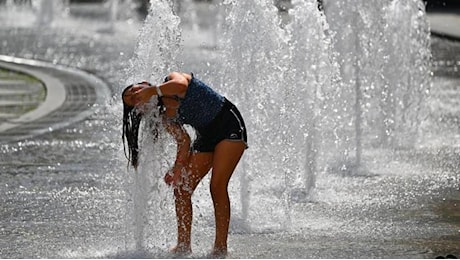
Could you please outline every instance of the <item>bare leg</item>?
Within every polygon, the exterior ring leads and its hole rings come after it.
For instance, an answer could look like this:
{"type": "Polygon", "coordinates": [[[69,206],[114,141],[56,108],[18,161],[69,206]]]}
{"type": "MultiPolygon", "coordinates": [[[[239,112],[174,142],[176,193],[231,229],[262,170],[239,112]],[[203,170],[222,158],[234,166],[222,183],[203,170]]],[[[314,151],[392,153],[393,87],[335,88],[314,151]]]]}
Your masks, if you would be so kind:
{"type": "Polygon", "coordinates": [[[174,252],[182,254],[191,253],[191,241],[192,211],[192,206],[191,199],[193,192],[203,177],[207,174],[211,167],[213,155],[212,153],[195,153],[190,156],[190,161],[188,165],[187,170],[189,173],[188,177],[183,179],[183,184],[174,189],[176,210],[178,234],[177,242],[177,246],[171,250],[174,252]]]}
{"type": "Polygon", "coordinates": [[[215,147],[214,157],[212,166],[213,166],[210,188],[214,205],[216,228],[216,233],[214,247],[212,255],[218,257],[227,255],[227,241],[230,218],[230,203],[227,189],[230,177],[231,177],[245,149],[246,145],[242,142],[238,142],[223,140],[215,147]]]}

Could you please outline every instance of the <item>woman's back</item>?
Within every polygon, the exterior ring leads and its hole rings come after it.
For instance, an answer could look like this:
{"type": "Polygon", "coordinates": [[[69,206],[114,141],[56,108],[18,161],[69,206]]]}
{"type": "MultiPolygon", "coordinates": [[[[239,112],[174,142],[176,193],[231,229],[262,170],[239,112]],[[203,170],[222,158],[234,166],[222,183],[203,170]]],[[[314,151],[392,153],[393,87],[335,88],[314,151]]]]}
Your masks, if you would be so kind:
{"type": "Polygon", "coordinates": [[[203,82],[196,78],[192,76],[190,81],[184,98],[181,98],[177,116],[180,122],[184,124],[188,124],[195,128],[200,128],[207,125],[215,118],[222,108],[224,101],[224,97],[213,90],[203,82]]]}

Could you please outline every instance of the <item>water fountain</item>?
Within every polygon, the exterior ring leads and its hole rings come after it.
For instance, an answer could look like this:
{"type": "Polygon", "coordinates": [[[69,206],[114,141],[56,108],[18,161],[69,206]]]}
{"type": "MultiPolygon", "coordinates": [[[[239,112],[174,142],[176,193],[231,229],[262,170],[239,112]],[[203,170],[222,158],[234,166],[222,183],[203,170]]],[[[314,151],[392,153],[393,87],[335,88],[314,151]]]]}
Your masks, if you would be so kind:
{"type": "MultiPolygon", "coordinates": [[[[257,218],[264,222],[259,216],[248,216],[247,210],[248,204],[257,212],[257,208],[274,208],[270,222],[278,227],[289,227],[290,205],[293,196],[309,192],[314,186],[316,155],[318,148],[314,141],[317,136],[315,122],[322,112],[318,100],[322,98],[322,91],[331,86],[334,72],[332,62],[328,55],[330,49],[326,35],[324,18],[317,9],[315,1],[300,3],[291,13],[292,21],[285,30],[281,26],[281,22],[278,18],[277,10],[269,1],[257,1],[251,4],[234,3],[223,26],[227,42],[223,43],[225,64],[213,65],[217,70],[214,74],[222,75],[221,83],[216,84],[235,98],[247,120],[251,146],[243,163],[242,183],[250,186],[242,189],[243,219],[257,218]],[[260,158],[270,158],[270,164],[260,158]],[[303,24],[311,25],[306,28],[303,24]],[[252,192],[245,191],[246,188],[252,192]]],[[[263,223],[256,223],[260,228],[263,223]]]]}
{"type": "MultiPolygon", "coordinates": [[[[131,208],[132,218],[128,218],[128,226],[134,227],[134,232],[135,252],[141,252],[148,248],[147,245],[154,248],[158,251],[165,247],[165,240],[172,244],[173,237],[169,235],[173,232],[174,222],[172,207],[172,194],[163,183],[163,175],[170,167],[167,162],[174,159],[165,155],[164,151],[170,151],[169,155],[174,154],[173,150],[168,144],[164,129],[158,141],[153,144],[149,129],[149,123],[161,125],[156,122],[149,122],[144,125],[144,136],[142,140],[142,154],[141,161],[142,166],[137,174],[128,173],[127,178],[129,184],[127,192],[133,199],[133,207],[131,208]],[[152,240],[147,235],[156,234],[156,238],[152,240]],[[148,214],[149,210],[155,214],[148,214]]],[[[130,60],[130,64],[127,68],[125,80],[119,86],[126,86],[143,79],[153,82],[161,82],[161,77],[170,71],[178,69],[177,57],[181,50],[180,43],[180,37],[179,18],[173,12],[169,1],[164,0],[155,2],[150,9],[149,14],[139,35],[134,57],[130,60]]],[[[152,109],[152,113],[158,112],[152,109]]]]}
{"type": "MultiPolygon", "coordinates": [[[[310,4],[300,5],[293,11],[299,19],[293,19],[287,30],[281,28],[276,9],[269,1],[257,1],[253,3],[225,3],[228,13],[226,22],[223,26],[225,34],[221,43],[223,59],[211,66],[209,82],[219,90],[237,103],[248,122],[250,145],[251,147],[236,174],[239,178],[232,187],[234,193],[240,193],[241,199],[235,205],[233,226],[235,230],[243,231],[288,229],[292,226],[289,219],[293,196],[304,197],[314,188],[316,152],[318,148],[314,141],[317,129],[307,124],[309,120],[317,120],[321,113],[322,105],[315,103],[330,86],[334,74],[331,60],[327,53],[331,53],[328,37],[324,34],[325,18],[319,13],[314,0],[310,4]],[[273,210],[270,219],[263,219],[257,214],[258,208],[269,208],[273,210]],[[299,120],[304,121],[298,128],[290,128],[291,123],[299,120]],[[306,22],[314,24],[310,29],[303,29],[301,24],[306,22]],[[311,50],[309,55],[298,55],[307,49],[311,50]],[[307,16],[304,12],[312,12],[315,16],[307,16]],[[243,26],[238,26],[241,20],[246,21],[243,26]],[[299,75],[304,83],[298,83],[299,75]],[[262,158],[270,158],[271,164],[262,158]],[[304,70],[310,70],[311,74],[305,73],[304,70]],[[261,34],[253,32],[266,32],[261,34]]],[[[147,18],[140,36],[136,53],[126,74],[130,75],[124,85],[142,78],[159,82],[158,75],[165,75],[168,70],[173,70],[177,65],[162,62],[176,61],[180,51],[178,23],[167,3],[157,3],[147,18]]],[[[134,180],[133,183],[148,185],[137,189],[145,191],[162,179],[161,173],[167,169],[164,156],[159,154],[167,144],[159,145],[160,149],[151,146],[151,138],[146,134],[143,148],[146,154],[158,154],[154,157],[160,164],[151,162],[149,158],[145,167],[140,176],[155,175],[141,181],[134,180]]],[[[142,226],[136,233],[142,236],[144,228],[149,228],[151,233],[160,233],[154,227],[137,223],[142,226]]],[[[135,206],[135,216],[146,216],[138,210],[146,208],[145,201],[135,206]]],[[[160,191],[155,191],[155,196],[143,194],[138,197],[155,197],[165,199],[160,191]]],[[[155,199],[152,206],[166,208],[161,200],[155,199]]],[[[209,204],[197,203],[199,209],[208,208],[211,213],[209,204]]],[[[165,218],[163,211],[154,217],[157,221],[165,218]]],[[[206,201],[199,193],[200,201],[206,201]]],[[[149,245],[157,243],[150,240],[149,245]]]]}
{"type": "Polygon", "coordinates": [[[98,30],[98,32],[105,33],[114,33],[115,28],[115,24],[117,20],[118,13],[119,7],[119,0],[111,0],[107,2],[108,6],[106,7],[108,10],[108,20],[107,18],[108,21],[106,26],[98,30]]]}
{"type": "MultiPolygon", "coordinates": [[[[287,178],[291,178],[290,173],[285,172],[286,158],[280,158],[278,154],[286,154],[286,146],[283,146],[283,136],[279,134],[281,130],[280,121],[282,117],[282,112],[279,108],[283,106],[284,102],[278,92],[273,90],[280,82],[280,74],[286,70],[284,56],[287,56],[287,43],[285,39],[285,32],[281,29],[276,8],[265,1],[256,1],[252,3],[237,3],[233,2],[229,9],[223,29],[226,34],[223,38],[229,41],[220,45],[224,46],[224,64],[214,65],[221,73],[216,72],[221,78],[221,82],[212,85],[222,86],[228,96],[237,103],[246,119],[249,131],[248,138],[250,147],[242,163],[243,171],[240,183],[250,186],[254,182],[274,189],[253,191],[243,190],[241,195],[243,204],[251,208],[256,205],[267,206],[273,210],[273,219],[278,225],[282,224],[287,208],[282,197],[287,196],[286,184],[287,178]],[[259,156],[269,158],[273,164],[261,161],[259,156]],[[255,194],[263,192],[265,198],[256,199],[255,194]],[[276,199],[266,195],[270,192],[276,199]],[[267,144],[272,145],[268,150],[267,144]],[[253,50],[259,48],[257,52],[253,50]],[[267,70],[272,72],[267,74],[267,70]]],[[[242,209],[243,218],[253,219],[246,209],[242,209]]]]}
{"type": "Polygon", "coordinates": [[[344,169],[348,168],[347,163],[353,169],[362,167],[362,154],[364,146],[389,147],[415,147],[418,128],[421,122],[426,115],[426,107],[424,103],[430,87],[430,64],[429,31],[425,16],[424,6],[423,2],[415,0],[406,2],[396,1],[381,1],[377,3],[365,1],[359,3],[346,1],[325,1],[325,10],[331,30],[335,36],[335,48],[340,62],[342,85],[340,96],[342,100],[342,117],[346,119],[341,122],[349,122],[350,128],[342,127],[341,142],[348,158],[340,161],[345,162],[340,168],[344,169]],[[384,57],[379,60],[375,57],[384,57]],[[344,28],[344,23],[349,25],[344,28]]]}
{"type": "MultiPolygon", "coordinates": [[[[239,176],[233,188],[233,192],[240,195],[240,201],[235,204],[233,227],[240,232],[272,230],[290,230],[292,203],[303,202],[313,198],[316,175],[320,172],[344,172],[361,173],[362,165],[361,155],[376,136],[380,136],[383,122],[384,135],[380,137],[382,143],[388,143],[387,139],[407,140],[404,130],[413,135],[420,121],[419,115],[410,116],[403,113],[413,106],[418,108],[428,86],[428,66],[429,50],[426,42],[417,40],[414,46],[407,47],[415,53],[408,56],[410,61],[416,60],[420,66],[415,72],[408,70],[405,77],[420,82],[415,84],[399,83],[401,75],[377,69],[395,63],[394,43],[386,40],[394,29],[392,24],[402,24],[396,13],[401,10],[408,10],[404,17],[412,17],[406,28],[422,39],[427,39],[427,28],[423,22],[423,11],[417,1],[413,1],[404,8],[398,1],[375,4],[368,3],[347,9],[349,13],[343,12],[335,13],[333,4],[325,2],[326,14],[331,16],[331,29],[315,1],[293,1],[293,8],[289,13],[291,20],[286,26],[282,26],[275,7],[269,1],[259,0],[251,3],[227,1],[222,3],[227,12],[220,44],[222,57],[210,66],[208,74],[213,76],[208,81],[239,106],[248,123],[250,147],[235,175],[239,176]],[[388,102],[403,103],[401,111],[390,114],[383,108],[393,107],[388,102]],[[338,29],[339,22],[350,21],[349,31],[338,29]],[[257,213],[264,209],[272,211],[269,218],[263,218],[257,213]],[[409,96],[415,101],[399,102],[396,98],[409,96]],[[384,59],[373,59],[374,55],[386,55],[384,59]],[[413,128],[409,129],[402,124],[411,124],[413,128]]],[[[160,80],[158,76],[180,67],[177,62],[181,51],[179,21],[174,15],[169,4],[160,1],[152,8],[140,35],[135,58],[131,62],[127,84],[138,79],[160,80]]],[[[149,148],[151,138],[146,134],[144,148],[147,154],[156,154],[160,164],[149,162],[143,176],[157,172],[149,178],[133,182],[147,185],[139,190],[147,190],[149,186],[160,187],[157,183],[166,169],[164,164],[167,159],[157,153],[167,147],[168,140],[159,148],[149,148]]],[[[167,209],[161,200],[167,198],[157,189],[153,206],[167,209]]],[[[161,214],[154,217],[162,223],[167,223],[161,214]]],[[[334,2],[339,11],[346,2],[334,2]]],[[[148,225],[151,233],[161,232],[148,225]]],[[[136,209],[146,208],[145,200],[136,209]]],[[[198,203],[198,208],[205,208],[210,206],[198,203]]],[[[142,212],[135,211],[135,215],[144,216],[142,212]]],[[[199,193],[197,200],[205,201],[199,193]]],[[[401,45],[405,45],[407,40],[401,40],[401,45]]]]}
{"type": "MultiPolygon", "coordinates": [[[[174,142],[163,132],[153,146],[148,122],[143,126],[141,164],[138,173],[126,169],[120,138],[119,120],[121,115],[119,93],[124,86],[143,79],[159,83],[169,70],[191,70],[203,78],[240,107],[249,129],[249,147],[231,182],[230,189],[233,207],[230,241],[231,257],[351,257],[426,256],[419,245],[400,245],[400,241],[448,233],[451,227],[436,222],[415,210],[401,213],[402,209],[414,209],[418,203],[427,203],[424,194],[435,197],[440,189],[457,185],[455,173],[424,167],[410,161],[394,161],[383,154],[390,153],[394,147],[411,147],[416,142],[403,136],[415,133],[424,111],[417,110],[429,86],[426,63],[429,56],[427,29],[421,1],[374,1],[353,5],[345,1],[323,1],[326,16],[318,10],[316,1],[294,1],[286,23],[281,22],[271,1],[223,1],[219,11],[225,19],[216,32],[220,42],[211,48],[203,48],[192,43],[183,42],[180,21],[167,0],[155,1],[138,35],[133,57],[127,63],[124,57],[130,50],[106,52],[104,47],[136,41],[133,37],[123,41],[116,23],[114,34],[95,35],[96,50],[87,47],[85,38],[79,46],[77,36],[43,54],[31,56],[84,67],[97,72],[113,84],[114,98],[92,117],[74,127],[13,145],[2,146],[0,151],[7,161],[26,160],[21,164],[1,164],[7,174],[0,175],[2,200],[6,225],[0,226],[2,256],[97,257],[168,257],[167,248],[175,242],[175,222],[172,193],[161,179],[173,160],[174,142]],[[418,70],[396,70],[396,64],[421,64],[418,70]],[[404,46],[406,55],[396,55],[392,46],[404,46]],[[14,236],[18,246],[4,242],[14,236]],[[76,48],[60,53],[61,48],[68,45],[76,48]]],[[[207,254],[213,235],[213,216],[206,177],[194,196],[193,257],[207,254]]],[[[14,54],[13,44],[7,43],[8,51],[14,54]]]]}
{"type": "Polygon", "coordinates": [[[40,3],[37,16],[37,22],[39,26],[49,26],[53,21],[54,17],[54,8],[55,2],[51,0],[41,0],[40,3]]]}

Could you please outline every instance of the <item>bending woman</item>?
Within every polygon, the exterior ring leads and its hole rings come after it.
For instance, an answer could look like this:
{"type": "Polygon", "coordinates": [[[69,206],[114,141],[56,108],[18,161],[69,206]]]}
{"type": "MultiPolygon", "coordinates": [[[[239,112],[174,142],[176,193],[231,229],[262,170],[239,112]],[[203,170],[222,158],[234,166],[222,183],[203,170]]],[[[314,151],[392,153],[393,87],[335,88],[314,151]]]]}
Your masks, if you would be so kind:
{"type": "Polygon", "coordinates": [[[227,189],[229,181],[244,151],[247,147],[247,136],[244,121],[237,108],[229,101],[191,74],[171,72],[162,84],[154,86],[147,82],[136,84],[129,86],[123,91],[122,96],[124,106],[123,123],[123,142],[127,141],[129,149],[128,159],[136,169],[138,165],[138,133],[142,112],[139,108],[153,97],[157,97],[162,121],[166,129],[175,139],[177,143],[177,153],[174,165],[166,174],[164,179],[167,184],[174,187],[175,202],[178,232],[177,245],[172,252],[184,254],[191,253],[192,204],[191,199],[194,190],[205,175],[212,169],[210,187],[214,208],[216,228],[214,247],[212,252],[213,256],[227,256],[227,241],[230,218],[230,203],[227,189]],[[195,129],[197,137],[193,144],[183,125],[188,124],[195,129]]]}

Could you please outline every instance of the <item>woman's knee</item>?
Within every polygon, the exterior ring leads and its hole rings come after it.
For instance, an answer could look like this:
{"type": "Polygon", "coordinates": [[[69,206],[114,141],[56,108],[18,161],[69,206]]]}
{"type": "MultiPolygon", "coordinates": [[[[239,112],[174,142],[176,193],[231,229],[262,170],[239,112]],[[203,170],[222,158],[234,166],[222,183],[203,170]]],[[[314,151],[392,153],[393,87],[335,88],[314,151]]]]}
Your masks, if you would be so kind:
{"type": "Polygon", "coordinates": [[[211,195],[214,200],[224,199],[228,198],[227,183],[220,181],[211,180],[210,187],[211,195]]]}

